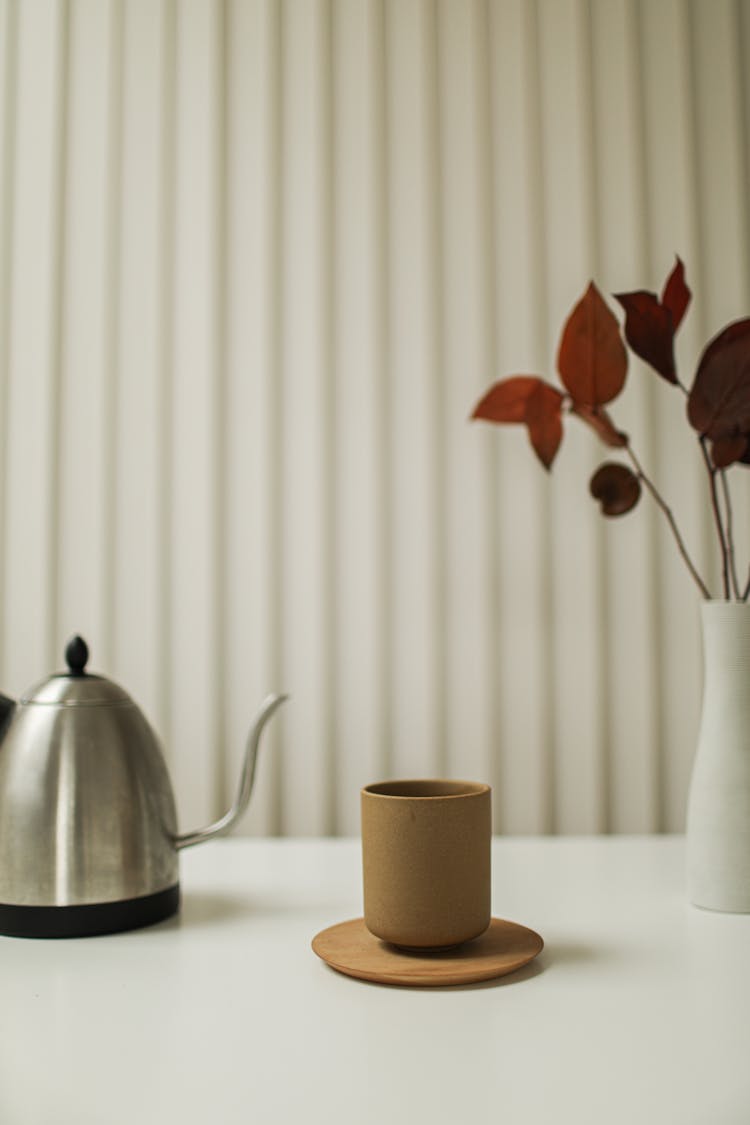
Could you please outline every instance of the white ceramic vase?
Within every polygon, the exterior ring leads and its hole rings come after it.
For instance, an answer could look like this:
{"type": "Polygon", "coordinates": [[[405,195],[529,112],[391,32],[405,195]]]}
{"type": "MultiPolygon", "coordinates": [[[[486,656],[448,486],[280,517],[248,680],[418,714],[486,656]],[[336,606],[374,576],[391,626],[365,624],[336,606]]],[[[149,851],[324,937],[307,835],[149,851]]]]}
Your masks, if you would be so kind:
{"type": "Polygon", "coordinates": [[[687,817],[687,869],[689,898],[695,905],[715,911],[750,912],[750,604],[710,600],[701,605],[704,661],[704,690],[700,729],[689,794],[687,817]]]}

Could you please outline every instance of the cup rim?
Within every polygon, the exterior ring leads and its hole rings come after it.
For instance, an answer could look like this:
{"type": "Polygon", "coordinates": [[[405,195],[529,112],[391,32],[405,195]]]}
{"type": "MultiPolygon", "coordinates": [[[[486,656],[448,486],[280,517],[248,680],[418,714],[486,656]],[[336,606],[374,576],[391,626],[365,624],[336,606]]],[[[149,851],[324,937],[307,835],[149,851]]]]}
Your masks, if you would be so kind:
{"type": "Polygon", "coordinates": [[[408,778],[404,779],[394,779],[368,784],[361,789],[362,796],[391,800],[405,800],[432,801],[462,799],[480,797],[490,792],[491,787],[488,783],[442,778],[408,778]],[[430,793],[423,790],[436,790],[430,793]]]}

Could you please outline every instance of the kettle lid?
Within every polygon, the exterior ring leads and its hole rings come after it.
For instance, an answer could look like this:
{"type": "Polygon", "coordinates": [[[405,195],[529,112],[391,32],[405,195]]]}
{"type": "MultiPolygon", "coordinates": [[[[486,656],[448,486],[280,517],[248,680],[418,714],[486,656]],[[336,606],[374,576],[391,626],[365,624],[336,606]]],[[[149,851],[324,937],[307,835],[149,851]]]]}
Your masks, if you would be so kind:
{"type": "Polygon", "coordinates": [[[66,672],[55,674],[35,685],[21,697],[20,703],[24,705],[34,704],[66,706],[112,706],[134,705],[132,698],[119,685],[103,676],[88,673],[85,669],[89,654],[88,647],[81,636],[75,636],[69,642],[65,651],[65,657],[68,667],[66,672]]]}

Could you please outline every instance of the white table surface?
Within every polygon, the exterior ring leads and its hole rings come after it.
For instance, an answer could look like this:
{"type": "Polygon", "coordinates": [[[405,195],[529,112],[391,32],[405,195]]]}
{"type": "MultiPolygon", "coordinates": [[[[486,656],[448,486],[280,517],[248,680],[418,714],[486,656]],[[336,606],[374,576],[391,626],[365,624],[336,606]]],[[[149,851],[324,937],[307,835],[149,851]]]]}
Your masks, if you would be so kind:
{"type": "Polygon", "coordinates": [[[358,841],[220,840],[182,853],[182,915],[152,928],[104,937],[59,941],[0,938],[0,1122],[4,1125],[144,1125],[155,1123],[345,1123],[351,1125],[487,1122],[595,1125],[746,1125],[750,1120],[750,917],[705,913],[684,900],[682,838],[497,839],[493,853],[493,913],[537,928],[547,945],[534,965],[499,982],[458,989],[404,989],[363,983],[337,974],[311,953],[310,940],[321,927],[362,913],[358,841]]]}

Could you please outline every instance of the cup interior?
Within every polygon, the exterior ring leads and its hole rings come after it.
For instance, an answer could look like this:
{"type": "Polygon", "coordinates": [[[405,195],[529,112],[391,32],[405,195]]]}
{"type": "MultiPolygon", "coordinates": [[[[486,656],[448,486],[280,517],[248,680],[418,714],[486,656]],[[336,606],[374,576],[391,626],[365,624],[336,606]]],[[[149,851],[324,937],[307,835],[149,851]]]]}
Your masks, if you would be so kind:
{"type": "Polygon", "coordinates": [[[402,780],[386,781],[369,785],[364,788],[363,792],[370,795],[394,798],[418,798],[429,799],[472,796],[485,793],[490,787],[486,784],[456,780],[432,779],[416,779],[412,780],[402,780]]]}

